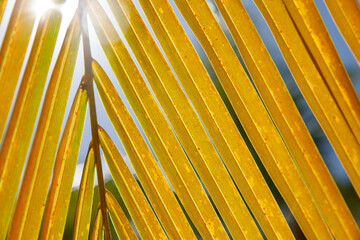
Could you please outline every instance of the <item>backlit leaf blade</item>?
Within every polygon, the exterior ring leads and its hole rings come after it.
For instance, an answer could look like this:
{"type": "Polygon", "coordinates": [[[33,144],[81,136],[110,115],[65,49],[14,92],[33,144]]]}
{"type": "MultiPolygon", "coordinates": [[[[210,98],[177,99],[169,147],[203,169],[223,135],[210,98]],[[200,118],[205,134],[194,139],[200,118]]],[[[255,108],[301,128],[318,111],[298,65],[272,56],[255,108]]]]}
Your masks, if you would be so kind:
{"type": "Polygon", "coordinates": [[[323,78],[326,83],[345,118],[357,140],[360,144],[360,101],[357,95],[349,77],[344,67],[328,32],[317,9],[314,1],[310,0],[285,0],[284,2],[293,20],[314,60],[317,64],[319,70],[322,74],[323,78]]]}
{"type": "MultiPolygon", "coordinates": [[[[131,1],[123,1],[109,1],[112,10],[125,36],[149,82],[156,96],[163,108],[170,122],[193,164],[209,191],[208,183],[211,176],[202,174],[204,167],[213,165],[220,169],[222,164],[196,114],[177,81],[166,61],[145,26],[131,1]],[[216,162],[220,163],[220,167],[214,164],[216,162]],[[202,149],[198,151],[194,151],[194,149],[202,149]],[[202,166],[198,163],[203,161],[202,166]]],[[[250,154],[242,142],[245,151],[242,151],[242,159],[247,158],[250,160],[245,164],[242,162],[243,169],[239,168],[232,153],[224,155],[223,159],[238,184],[243,196],[248,202],[250,208],[255,209],[255,216],[259,219],[263,228],[272,227],[279,237],[291,238],[291,232],[268,188],[250,154]],[[257,179],[256,184],[252,187],[247,184],[254,184],[242,177],[245,172],[250,173],[253,178],[257,179]],[[267,201],[261,201],[261,199],[267,199],[267,201]]],[[[227,222],[222,205],[216,206],[226,222],[227,222]]],[[[218,201],[216,196],[212,195],[215,205],[218,201]]],[[[232,183],[224,184],[229,188],[232,183]]],[[[225,152],[221,149],[217,149],[223,153],[225,152]]],[[[194,221],[194,217],[190,216],[194,221]]],[[[191,211],[186,211],[190,214],[191,211]]]]}
{"type": "Polygon", "coordinates": [[[90,230],[91,213],[93,202],[94,186],[95,168],[95,164],[94,153],[92,147],[91,147],[88,153],[86,161],[84,166],[80,184],[75,216],[73,235],[73,240],[87,240],[90,230]]]}
{"type": "Polygon", "coordinates": [[[97,66],[93,62],[94,79],[96,83],[100,97],[111,121],[121,140],[126,151],[151,203],[154,208],[156,213],[164,227],[167,234],[171,237],[177,238],[183,236],[187,239],[191,239],[195,238],[191,229],[165,178],[135,124],[129,113],[105,73],[97,66]]]}
{"type": "MultiPolygon", "coordinates": [[[[76,163],[78,155],[86,112],[87,94],[85,87],[82,82],[79,88],[74,100],[59,146],[56,159],[57,165],[55,166],[54,179],[51,185],[48,209],[45,218],[47,223],[44,225],[43,238],[48,238],[59,237],[53,232],[46,232],[49,230],[62,234],[65,224],[67,209],[69,201],[69,192],[66,194],[66,188],[71,190],[72,179],[73,175],[69,174],[68,179],[63,179],[65,176],[63,171],[67,164],[76,163]],[[63,186],[64,182],[67,186],[63,186]]],[[[18,200],[9,233],[9,238],[19,238],[23,237],[30,238],[34,238],[38,235],[43,214],[47,191],[50,179],[53,162],[44,158],[42,162],[34,161],[28,162],[24,177],[24,181],[21,187],[18,200]]]]}
{"type": "Polygon", "coordinates": [[[356,58],[359,65],[360,65],[360,27],[359,29],[360,23],[360,8],[359,3],[355,0],[350,0],[346,1],[340,0],[324,0],[331,14],[334,19],[337,26],[350,47],[356,58]]]}
{"type": "Polygon", "coordinates": [[[168,239],[163,231],[163,230],[151,208],[138,184],[132,175],[113,142],[104,130],[99,126],[99,136],[103,152],[113,178],[122,198],[142,239],[168,239]]]}
{"type": "MultiPolygon", "coordinates": [[[[0,102],[1,100],[0,109],[0,137],[2,137],[7,118],[12,101],[22,65],[34,23],[36,15],[36,12],[33,10],[34,0],[16,0],[6,33],[0,51],[0,84],[5,91],[0,91],[0,102]]],[[[3,12],[5,6],[6,0],[1,0],[2,9],[3,12]]],[[[0,231],[0,238],[3,238],[4,234],[3,231],[0,231]]],[[[6,226],[6,224],[0,223],[1,226],[6,226]]]]}
{"type": "Polygon", "coordinates": [[[291,98],[281,77],[255,28],[240,1],[220,1],[216,0],[217,5],[228,26],[241,53],[243,59],[262,98],[292,154],[304,178],[327,222],[335,237],[339,239],[358,238],[360,233],[358,228],[335,183],[327,169],[296,107],[291,98]]]}
{"type": "MultiPolygon", "coordinates": [[[[2,0],[0,3],[0,22],[1,22],[4,11],[7,3],[7,0],[2,0]]],[[[2,135],[0,131],[0,137],[2,135]]]]}
{"type": "Polygon", "coordinates": [[[303,95],[335,150],[348,174],[351,181],[358,195],[360,195],[360,146],[352,132],[337,104],[333,98],[330,92],[313,62],[300,36],[289,15],[285,6],[282,1],[255,0],[256,3],[269,25],[289,67],[303,95]]]}
{"type": "Polygon", "coordinates": [[[91,234],[90,240],[102,240],[104,239],[103,224],[101,209],[99,208],[95,218],[95,221],[92,227],[91,234]]]}
{"type": "Polygon", "coordinates": [[[115,229],[120,240],[121,239],[137,239],[137,238],[126,217],[120,206],[116,200],[112,195],[110,192],[106,191],[106,200],[109,212],[115,229]]]}
{"type": "MultiPolygon", "coordinates": [[[[41,18],[38,29],[36,33],[34,43],[16,101],[8,129],[6,133],[0,153],[0,199],[7,199],[0,206],[1,217],[0,215],[0,238],[2,238],[6,233],[13,208],[19,182],[21,177],[22,169],[28,149],[42,95],[48,71],[61,21],[61,14],[55,10],[50,10],[41,18]]],[[[11,77],[4,79],[5,75],[1,77],[1,81],[12,82],[11,77]]],[[[6,105],[6,101],[12,100],[1,99],[0,107],[6,105]]],[[[11,91],[11,89],[7,89],[5,85],[0,84],[6,89],[0,93],[11,91]]],[[[5,71],[1,70],[0,72],[13,72],[13,70],[5,71]]],[[[1,116],[6,115],[7,111],[4,111],[1,116]]],[[[19,59],[12,59],[18,63],[19,59]]],[[[21,48],[21,46],[13,46],[16,48],[21,48]]]]}

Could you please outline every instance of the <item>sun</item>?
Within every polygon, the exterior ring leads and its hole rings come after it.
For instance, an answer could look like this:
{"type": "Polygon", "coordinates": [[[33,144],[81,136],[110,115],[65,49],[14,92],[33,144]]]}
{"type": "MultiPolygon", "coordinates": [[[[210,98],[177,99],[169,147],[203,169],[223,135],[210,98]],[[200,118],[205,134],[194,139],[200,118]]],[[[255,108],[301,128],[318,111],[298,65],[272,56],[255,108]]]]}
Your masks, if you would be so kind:
{"type": "Polygon", "coordinates": [[[56,4],[51,0],[35,0],[34,7],[34,9],[38,16],[42,16],[47,10],[55,8],[58,8],[58,4],[56,4]]]}
{"type": "Polygon", "coordinates": [[[38,17],[40,17],[47,11],[51,9],[55,9],[59,10],[62,14],[64,20],[66,21],[71,19],[78,5],[78,0],[67,0],[61,1],[62,3],[57,2],[54,0],[34,0],[34,10],[36,13],[38,17]]]}

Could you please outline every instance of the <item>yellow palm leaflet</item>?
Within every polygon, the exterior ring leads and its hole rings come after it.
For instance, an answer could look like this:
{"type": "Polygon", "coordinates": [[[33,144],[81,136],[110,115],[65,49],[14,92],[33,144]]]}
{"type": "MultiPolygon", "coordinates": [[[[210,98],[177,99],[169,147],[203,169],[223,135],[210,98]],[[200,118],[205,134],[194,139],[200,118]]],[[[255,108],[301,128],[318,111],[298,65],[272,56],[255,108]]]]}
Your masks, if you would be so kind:
{"type": "Polygon", "coordinates": [[[98,207],[98,211],[95,218],[95,221],[92,227],[90,239],[93,240],[102,240],[104,239],[103,224],[101,209],[99,208],[98,207]]]}
{"type": "MultiPolygon", "coordinates": [[[[64,193],[66,188],[71,189],[72,180],[66,179],[66,186],[57,187],[60,183],[64,184],[62,177],[64,167],[69,164],[76,162],[80,145],[86,110],[87,96],[87,92],[81,84],[75,97],[64,131],[59,147],[56,158],[57,165],[56,168],[57,172],[54,172],[54,179],[51,185],[50,192],[50,198],[47,213],[48,215],[44,217],[50,220],[46,223],[50,225],[48,229],[45,227],[43,230],[44,238],[57,238],[59,235],[52,235],[54,231],[62,234],[65,223],[67,210],[61,209],[62,208],[66,209],[69,202],[64,193]],[[58,219],[50,219],[53,217],[58,219]]],[[[22,184],[9,233],[9,238],[20,238],[24,237],[35,238],[39,234],[47,193],[47,188],[49,184],[53,162],[48,159],[41,159],[44,161],[29,161],[25,172],[23,184],[22,184]]]]}
{"type": "MultiPolygon", "coordinates": [[[[28,149],[43,91],[50,63],[58,33],[61,20],[61,14],[55,10],[51,10],[44,15],[40,20],[39,26],[36,33],[34,42],[17,97],[10,121],[3,143],[0,153],[0,199],[7,199],[0,206],[0,238],[5,237],[15,200],[22,170],[28,149]]],[[[11,82],[11,77],[2,76],[1,81],[11,82]]],[[[12,59],[18,64],[20,59],[12,59]]],[[[13,72],[13,70],[5,71],[1,70],[0,72],[13,72]]],[[[0,99],[4,102],[12,100],[0,99]]],[[[21,46],[13,46],[16,48],[21,48],[21,46]]],[[[0,92],[8,92],[8,90],[0,92]]],[[[1,55],[0,59],[3,59],[1,55]]]]}
{"type": "Polygon", "coordinates": [[[75,240],[85,240],[89,239],[90,226],[91,218],[91,213],[93,202],[94,187],[95,167],[94,152],[90,143],[90,148],[88,152],[83,171],[80,184],[76,209],[74,225],[73,238],[75,240]]]}
{"type": "MultiPolygon", "coordinates": [[[[1,114],[0,117],[0,136],[2,136],[9,111],[12,101],[22,65],[29,42],[30,36],[33,28],[36,15],[36,11],[29,11],[33,6],[35,0],[16,0],[15,4],[1,48],[0,53],[0,85],[2,89],[6,89],[6,91],[0,91],[0,102],[1,100],[0,109],[1,114]]],[[[2,8],[5,7],[6,0],[1,1],[2,8]]],[[[3,231],[0,231],[0,238],[3,238],[4,234],[3,231]]],[[[4,226],[8,224],[0,223],[0,226],[4,226]]],[[[0,11],[4,11],[1,8],[0,11]]]]}
{"type": "Polygon", "coordinates": [[[360,195],[360,146],[350,128],[327,86],[324,82],[318,70],[314,64],[297,30],[288,14],[285,6],[282,1],[255,0],[256,3],[267,21],[295,79],[303,95],[335,150],[348,174],[351,181],[358,195],[360,195]]]}
{"type": "Polygon", "coordinates": [[[119,239],[130,239],[136,240],[137,238],[126,217],[120,206],[116,200],[110,192],[106,191],[106,200],[109,212],[115,229],[117,233],[119,239]]]}
{"type": "Polygon", "coordinates": [[[360,8],[359,3],[355,0],[350,0],[346,1],[340,0],[324,0],[331,14],[334,19],[337,26],[350,47],[357,60],[357,61],[360,66],[360,8]]]}
{"type": "Polygon", "coordinates": [[[310,135],[278,71],[255,28],[240,1],[217,1],[216,2],[232,34],[248,70],[268,110],[288,147],[317,203],[335,237],[340,239],[355,238],[360,237],[360,233],[355,221],[351,214],[327,168],[310,135]]]}
{"type": "Polygon", "coordinates": [[[122,158],[116,147],[104,129],[99,126],[99,136],[103,152],[113,178],[123,200],[136,227],[142,239],[167,239],[167,238],[162,228],[139,186],[122,158]]]}
{"type": "MultiPolygon", "coordinates": [[[[1,22],[4,11],[7,3],[7,0],[2,0],[0,3],[0,22],[1,22]]],[[[0,131],[0,137],[2,135],[0,131]]]]}

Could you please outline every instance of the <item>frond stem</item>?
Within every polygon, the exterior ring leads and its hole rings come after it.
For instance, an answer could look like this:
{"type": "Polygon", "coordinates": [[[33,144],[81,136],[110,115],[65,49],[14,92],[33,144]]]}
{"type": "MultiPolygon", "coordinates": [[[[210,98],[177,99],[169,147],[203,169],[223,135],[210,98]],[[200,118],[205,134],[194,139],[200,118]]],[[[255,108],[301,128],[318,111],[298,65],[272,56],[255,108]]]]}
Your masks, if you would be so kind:
{"type": "MultiPolygon", "coordinates": [[[[105,187],[102,168],[101,161],[99,146],[98,126],[96,109],[94,93],[93,80],[93,75],[91,63],[92,59],[88,34],[88,30],[87,17],[85,12],[81,11],[82,13],[82,36],[83,44],[84,58],[85,72],[84,79],[88,92],[89,105],[90,113],[90,117],[92,137],[95,162],[97,174],[98,183],[100,199],[100,206],[102,214],[104,227],[105,231],[105,240],[111,240],[109,221],[107,213],[107,206],[105,196],[105,187]]],[[[86,1],[81,0],[81,10],[85,9],[86,1]]]]}

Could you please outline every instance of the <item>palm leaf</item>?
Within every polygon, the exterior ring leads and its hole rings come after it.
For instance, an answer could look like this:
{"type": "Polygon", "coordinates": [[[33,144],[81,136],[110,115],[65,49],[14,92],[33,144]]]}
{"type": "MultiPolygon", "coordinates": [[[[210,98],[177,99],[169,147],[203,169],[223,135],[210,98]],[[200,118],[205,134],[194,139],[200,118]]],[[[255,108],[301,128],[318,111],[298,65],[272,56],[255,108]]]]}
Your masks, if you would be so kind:
{"type": "MultiPolygon", "coordinates": [[[[16,1],[13,12],[9,21],[9,23],[0,52],[0,64],[1,84],[8,91],[1,91],[0,95],[3,102],[0,108],[1,112],[3,113],[0,118],[0,134],[3,135],[7,117],[11,104],[11,100],[14,96],[14,94],[22,64],[18,64],[23,61],[29,41],[36,15],[35,11],[27,11],[32,8],[34,1],[28,1],[24,0],[22,1],[16,1]],[[7,70],[11,68],[11,72],[7,70]]],[[[1,14],[5,8],[7,1],[1,1],[1,14]]]]}
{"type": "Polygon", "coordinates": [[[83,173],[81,178],[81,182],[79,190],[78,199],[76,208],[75,221],[73,235],[73,239],[88,239],[90,228],[91,212],[93,201],[94,186],[95,170],[95,165],[93,149],[90,143],[91,148],[89,149],[85,164],[83,169],[83,173]]]}
{"type": "MultiPolygon", "coordinates": [[[[0,135],[2,139],[0,151],[0,239],[26,238],[61,239],[67,230],[76,239],[137,239],[246,239],[291,239],[300,237],[293,227],[294,221],[308,239],[360,239],[360,232],[353,207],[346,203],[327,167],[327,158],[313,139],[287,88],[288,80],[281,75],[275,64],[246,9],[239,0],[214,1],[219,11],[215,14],[206,0],[176,0],[172,3],[166,0],[110,0],[106,2],[91,0],[81,0],[71,21],[62,9],[71,2],[56,1],[44,4],[53,8],[39,15],[34,9],[35,1],[15,0],[14,8],[9,10],[10,1],[0,1],[1,28],[8,22],[0,51],[0,83],[3,88],[0,94],[0,135]],[[76,207],[69,206],[77,159],[85,160],[76,207]],[[108,167],[114,189],[105,184],[107,177],[105,163],[108,167]],[[95,167],[99,194],[94,194],[95,167]],[[287,206],[296,220],[284,216],[287,206]],[[73,100],[72,87],[81,82],[73,100]],[[76,211],[73,224],[69,212],[72,208],[76,211]],[[197,38],[206,56],[202,52],[192,38],[197,38]],[[11,12],[9,19],[4,18],[4,9],[11,12]],[[89,148],[86,158],[82,152],[87,144],[89,148]],[[184,29],[187,23],[194,36],[184,29]],[[73,225],[73,229],[65,229],[65,225],[73,225]],[[87,102],[90,110],[86,118],[87,102]],[[78,49],[84,52],[78,57],[78,49]],[[80,82],[79,73],[84,75],[80,82]],[[84,67],[81,71],[81,57],[84,67]]],[[[360,182],[360,102],[352,83],[354,77],[348,75],[315,3],[311,1],[255,0],[271,30],[300,90],[345,169],[355,190],[351,199],[359,204],[360,182]]],[[[335,21],[359,63],[357,20],[359,5],[355,0],[344,3],[335,0],[326,2],[335,21]]]]}

